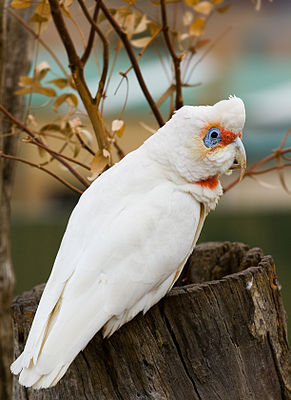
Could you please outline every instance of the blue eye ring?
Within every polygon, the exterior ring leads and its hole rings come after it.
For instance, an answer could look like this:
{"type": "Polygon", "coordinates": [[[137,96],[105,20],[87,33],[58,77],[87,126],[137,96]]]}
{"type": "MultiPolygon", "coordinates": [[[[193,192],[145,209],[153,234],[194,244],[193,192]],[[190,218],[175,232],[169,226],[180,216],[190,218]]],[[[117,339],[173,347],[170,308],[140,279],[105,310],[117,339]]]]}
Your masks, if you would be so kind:
{"type": "Polygon", "coordinates": [[[221,139],[221,130],[217,127],[211,127],[208,131],[203,140],[204,143],[207,148],[210,148],[220,143],[221,139]]]}

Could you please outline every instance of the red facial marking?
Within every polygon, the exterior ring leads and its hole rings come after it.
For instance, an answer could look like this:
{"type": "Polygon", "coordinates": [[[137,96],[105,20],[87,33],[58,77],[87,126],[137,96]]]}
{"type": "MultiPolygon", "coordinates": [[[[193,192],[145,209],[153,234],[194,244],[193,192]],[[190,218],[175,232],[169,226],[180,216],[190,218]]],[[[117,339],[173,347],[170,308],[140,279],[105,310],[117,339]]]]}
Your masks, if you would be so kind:
{"type": "Polygon", "coordinates": [[[215,189],[219,183],[217,176],[213,176],[208,178],[207,179],[196,182],[192,182],[202,187],[206,187],[210,189],[215,189]]]}
{"type": "Polygon", "coordinates": [[[236,138],[239,137],[241,138],[241,133],[236,134],[229,130],[226,130],[222,129],[221,132],[221,139],[220,144],[221,146],[225,146],[235,141],[236,138]]]}

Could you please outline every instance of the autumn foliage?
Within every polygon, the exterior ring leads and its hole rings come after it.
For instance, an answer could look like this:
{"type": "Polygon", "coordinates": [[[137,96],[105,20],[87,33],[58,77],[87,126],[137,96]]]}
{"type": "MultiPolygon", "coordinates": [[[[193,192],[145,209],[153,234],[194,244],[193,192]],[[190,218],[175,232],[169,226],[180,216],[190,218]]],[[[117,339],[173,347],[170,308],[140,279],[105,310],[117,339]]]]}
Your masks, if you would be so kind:
{"type": "MultiPolygon", "coordinates": [[[[183,87],[194,86],[191,82],[193,69],[208,53],[220,37],[214,38],[211,42],[207,37],[207,24],[210,17],[215,18],[229,10],[232,2],[221,0],[200,1],[196,0],[152,0],[146,2],[146,12],[140,9],[140,4],[133,0],[120,1],[118,7],[110,8],[108,2],[97,0],[89,3],[84,0],[42,0],[36,4],[29,0],[12,0],[9,12],[28,29],[36,40],[33,75],[21,77],[19,83],[20,89],[15,93],[28,96],[28,108],[25,123],[20,123],[1,106],[1,110],[15,125],[22,142],[35,145],[44,160],[41,164],[0,152],[0,156],[17,160],[41,169],[61,181],[67,186],[80,193],[101,173],[112,165],[117,155],[120,160],[124,155],[124,151],[120,148],[118,140],[126,131],[126,122],[124,118],[127,96],[123,100],[123,107],[114,120],[110,121],[104,119],[108,88],[113,74],[120,74],[120,82],[128,85],[128,81],[133,76],[128,74],[133,69],[157,127],[162,126],[172,113],[183,105],[183,87]],[[162,65],[169,59],[171,75],[171,84],[156,100],[152,97],[139,64],[139,60],[146,57],[149,48],[156,52],[162,65]],[[66,69],[56,54],[55,49],[43,40],[42,35],[47,26],[54,23],[66,53],[70,69],[66,69]],[[43,124],[31,110],[31,96],[35,93],[44,95],[55,116],[50,122],[43,124]],[[96,57],[95,50],[97,42],[99,51],[96,62],[96,90],[93,94],[84,75],[88,59],[96,57]],[[57,69],[53,71],[55,78],[48,80],[47,75],[51,68],[47,61],[38,59],[38,45],[44,46],[56,62],[57,69]],[[50,170],[50,164],[54,159],[69,171],[75,180],[70,182],[50,170]],[[34,7],[34,13],[28,26],[20,17],[16,9],[34,7]],[[124,71],[118,71],[116,67],[118,58],[124,51],[128,57],[128,68],[124,71]],[[76,12],[81,13],[89,27],[89,33],[86,38],[75,16],[76,12]],[[167,115],[161,112],[161,107],[166,100],[170,100],[167,115]],[[76,46],[72,38],[77,33],[81,37],[80,46],[76,46]],[[86,164],[80,157],[81,152],[87,152],[86,164]],[[61,144],[55,149],[55,138],[61,144]],[[81,101],[86,112],[82,112],[81,101]],[[161,53],[167,54],[168,58],[163,57],[161,53]]],[[[288,190],[282,171],[290,166],[287,154],[291,149],[283,149],[283,143],[274,153],[246,171],[245,176],[254,176],[277,169],[284,188],[288,190]],[[261,166],[273,159],[277,160],[277,165],[262,171],[261,166]]],[[[235,180],[225,190],[229,189],[239,181],[235,180]]]]}

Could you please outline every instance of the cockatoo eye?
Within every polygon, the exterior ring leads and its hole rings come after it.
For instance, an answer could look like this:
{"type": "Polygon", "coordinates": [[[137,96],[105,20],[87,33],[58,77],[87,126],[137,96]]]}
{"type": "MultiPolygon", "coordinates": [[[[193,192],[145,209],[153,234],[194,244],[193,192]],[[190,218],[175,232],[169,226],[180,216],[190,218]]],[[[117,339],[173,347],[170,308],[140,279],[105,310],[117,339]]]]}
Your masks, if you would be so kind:
{"type": "Polygon", "coordinates": [[[208,131],[203,140],[204,143],[207,148],[213,147],[214,146],[220,143],[221,139],[221,132],[219,128],[215,127],[211,127],[208,131]]]}

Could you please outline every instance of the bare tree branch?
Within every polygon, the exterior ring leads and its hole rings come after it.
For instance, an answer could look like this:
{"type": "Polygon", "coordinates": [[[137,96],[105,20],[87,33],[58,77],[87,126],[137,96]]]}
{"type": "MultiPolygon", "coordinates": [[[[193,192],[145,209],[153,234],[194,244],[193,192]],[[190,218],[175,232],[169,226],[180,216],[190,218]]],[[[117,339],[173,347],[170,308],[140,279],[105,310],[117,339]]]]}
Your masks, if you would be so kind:
{"type": "MultiPolygon", "coordinates": [[[[103,69],[101,77],[99,83],[97,92],[94,100],[98,106],[103,95],[108,71],[109,59],[109,43],[102,31],[98,26],[95,21],[91,16],[83,0],[78,0],[80,6],[85,16],[91,25],[92,28],[96,31],[102,42],[103,46],[103,69]]],[[[99,3],[99,1],[96,6],[97,7],[99,3]]]]}
{"type": "MultiPolygon", "coordinates": [[[[277,160],[283,158],[286,153],[291,153],[291,147],[283,149],[283,147],[288,137],[291,133],[291,128],[284,136],[278,148],[271,153],[271,154],[260,160],[245,171],[243,179],[247,176],[257,175],[266,173],[277,170],[279,174],[282,185],[289,194],[289,190],[286,185],[284,180],[284,178],[282,182],[282,175],[281,173],[283,169],[291,166],[291,164],[283,164],[281,160],[279,164],[278,161],[276,167],[266,169],[262,171],[255,171],[256,169],[269,162],[275,159],[277,160]]],[[[229,184],[224,188],[224,193],[228,191],[238,183],[240,182],[240,177],[238,177],[229,184]]]]}
{"type": "MultiPolygon", "coordinates": [[[[90,56],[94,41],[95,35],[95,30],[94,26],[91,25],[91,29],[90,31],[88,40],[87,45],[83,54],[81,58],[81,62],[83,63],[84,67],[89,57],[90,56]]],[[[99,2],[98,0],[95,6],[93,17],[94,22],[98,21],[97,20],[98,15],[99,11],[99,2]]]]}
{"type": "Polygon", "coordinates": [[[176,93],[175,108],[177,109],[181,108],[183,105],[182,89],[181,72],[181,65],[182,57],[177,55],[172,44],[169,33],[169,28],[167,18],[166,7],[165,0],[161,0],[160,4],[161,4],[162,23],[162,27],[164,35],[165,40],[173,61],[175,76],[176,93]]]}
{"type": "Polygon", "coordinates": [[[122,41],[133,66],[137,79],[142,90],[155,117],[160,126],[163,126],[165,122],[164,121],[162,116],[145,83],[144,79],[132,48],[126,33],[120,26],[117,22],[112,15],[110,11],[105,5],[103,1],[100,1],[100,6],[105,16],[112,26],[119,37],[122,41]]]}
{"type": "Polygon", "coordinates": [[[125,157],[125,153],[124,152],[120,147],[116,141],[115,139],[113,143],[113,144],[117,151],[117,153],[119,157],[120,160],[125,157]]]}
{"type": "Polygon", "coordinates": [[[48,146],[43,143],[38,142],[34,139],[33,138],[29,138],[28,142],[36,145],[42,148],[48,152],[52,155],[53,154],[61,157],[82,167],[88,170],[90,170],[90,167],[87,165],[79,161],[74,158],[72,158],[61,153],[49,148],[48,146]]]}
{"type": "Polygon", "coordinates": [[[62,178],[51,171],[45,168],[40,165],[36,164],[22,158],[6,154],[4,154],[1,150],[0,152],[0,157],[17,161],[19,161],[26,164],[39,169],[47,173],[53,177],[72,190],[78,193],[78,194],[82,194],[83,192],[71,184],[67,181],[62,178]]]}
{"type": "Polygon", "coordinates": [[[85,107],[93,127],[100,150],[105,149],[109,150],[109,144],[107,139],[105,126],[97,104],[94,100],[87,86],[84,76],[83,64],[76,51],[74,44],[66,27],[60,6],[59,0],[49,0],[53,19],[61,39],[65,47],[70,64],[69,64],[76,87],[85,107]]]}
{"type": "Polygon", "coordinates": [[[82,138],[80,134],[78,133],[76,133],[76,135],[82,147],[88,151],[91,155],[95,156],[95,152],[88,146],[82,138]]]}
{"type": "Polygon", "coordinates": [[[62,164],[86,187],[89,187],[90,185],[75,169],[60,156],[57,154],[42,142],[42,140],[38,137],[22,123],[18,120],[11,114],[9,113],[7,109],[0,104],[0,111],[1,111],[15,124],[21,129],[27,133],[32,139],[42,147],[45,148],[48,153],[49,153],[62,164]]]}
{"type": "MultiPolygon", "coordinates": [[[[162,28],[161,28],[157,30],[146,45],[145,45],[139,53],[137,57],[136,58],[137,63],[142,56],[145,51],[149,46],[158,36],[162,30],[162,28]]],[[[130,72],[133,67],[133,65],[131,65],[123,74],[122,72],[122,76],[126,75],[130,72]]]]}

